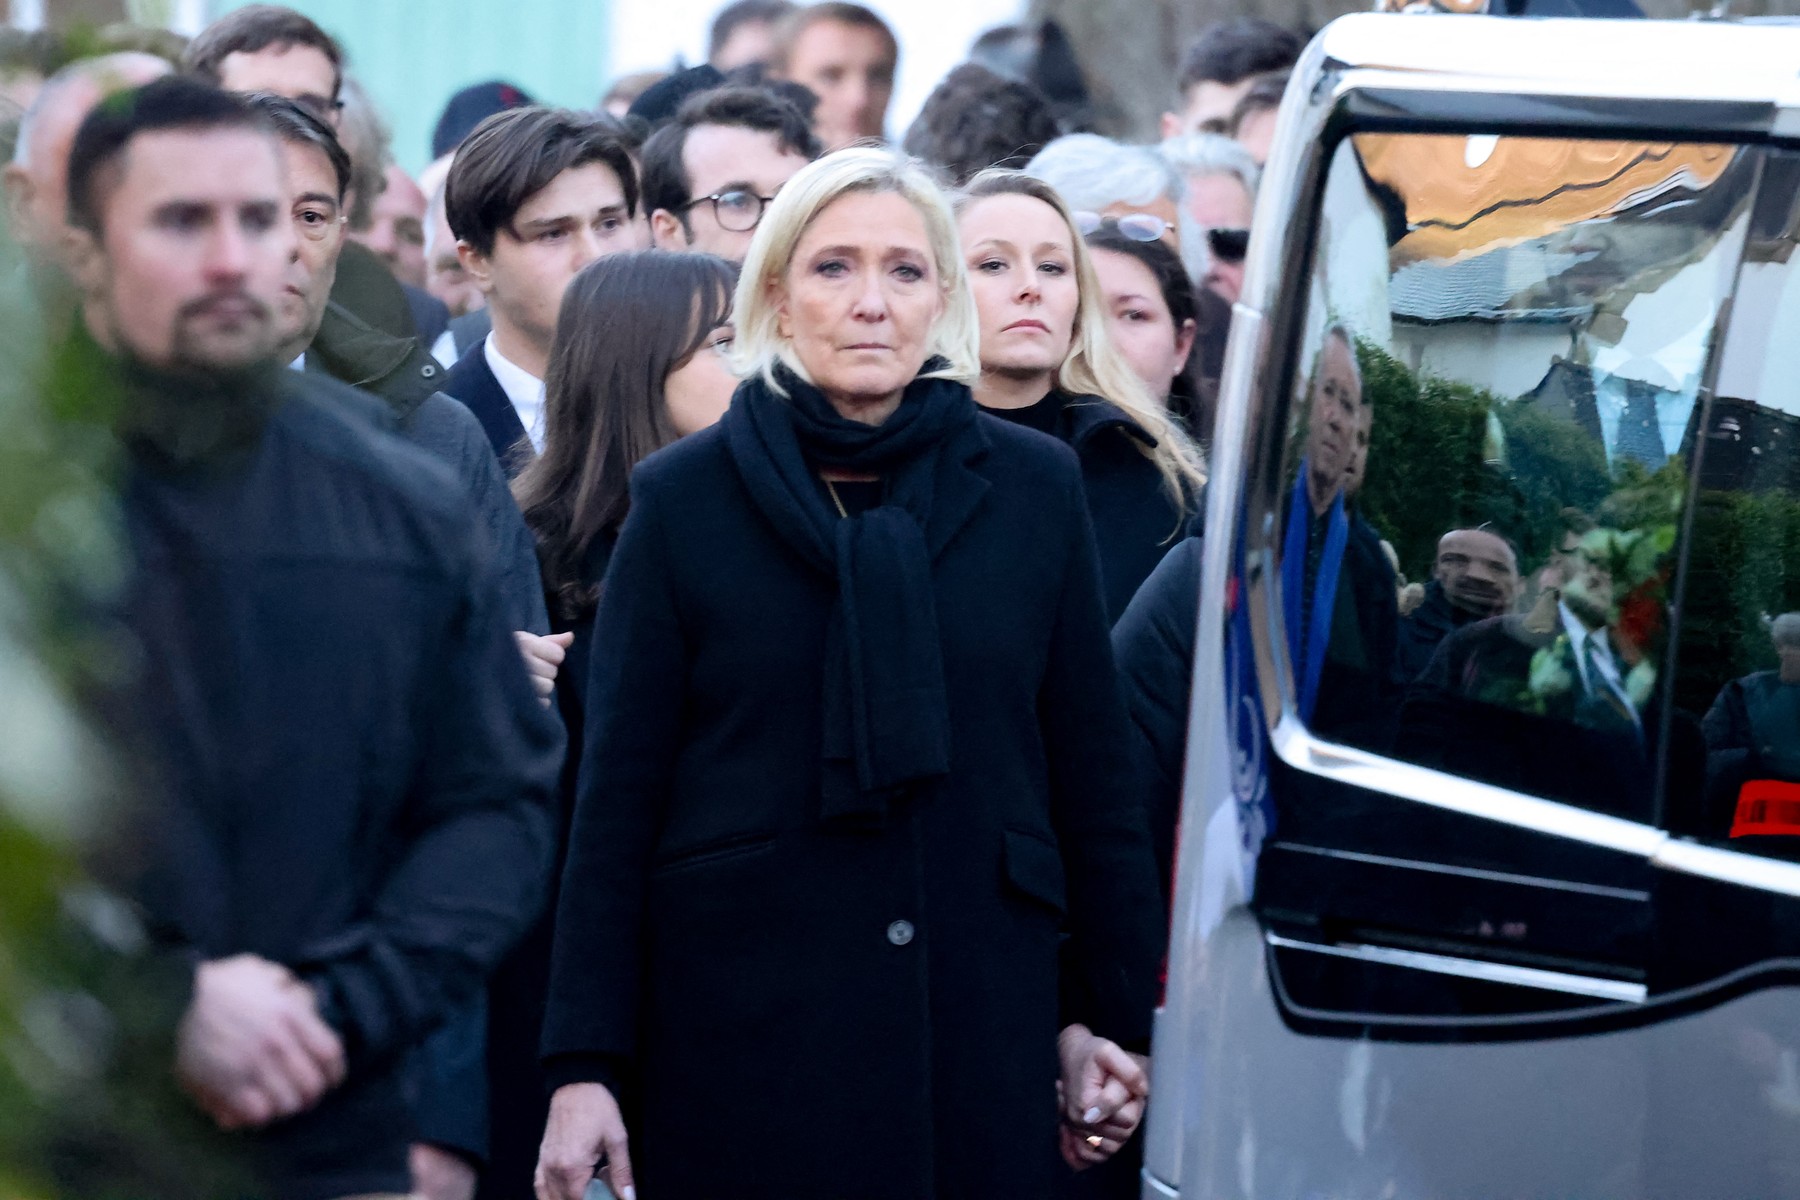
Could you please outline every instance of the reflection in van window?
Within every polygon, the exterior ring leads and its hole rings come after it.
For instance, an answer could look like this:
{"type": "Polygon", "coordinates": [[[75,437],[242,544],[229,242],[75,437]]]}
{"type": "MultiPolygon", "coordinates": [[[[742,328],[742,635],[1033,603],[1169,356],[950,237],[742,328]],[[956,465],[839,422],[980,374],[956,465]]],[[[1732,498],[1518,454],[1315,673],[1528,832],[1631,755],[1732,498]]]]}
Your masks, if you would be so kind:
{"type": "Polygon", "coordinates": [[[1800,857],[1800,390],[1800,253],[1800,154],[1766,149],[1729,326],[1720,349],[1712,402],[1694,431],[1694,501],[1679,628],[1680,650],[1671,703],[1683,715],[1702,719],[1705,765],[1688,778],[1671,771],[1667,805],[1671,828],[1681,833],[1727,841],[1733,848],[1788,858],[1800,857]]]}
{"type": "Polygon", "coordinates": [[[1646,818],[1652,810],[1656,763],[1666,736],[1700,754],[1699,715],[1666,712],[1668,646],[1678,541],[1702,409],[1701,384],[1747,232],[1758,163],[1754,153],[1727,146],[1590,140],[1388,134],[1352,136],[1337,148],[1325,187],[1282,494],[1281,609],[1298,713],[1321,735],[1519,790],[1646,818]]]}
{"type": "Polygon", "coordinates": [[[1300,715],[1317,729],[1347,741],[1378,727],[1387,707],[1396,632],[1397,608],[1395,576],[1375,531],[1353,505],[1350,482],[1359,482],[1374,416],[1348,329],[1336,324],[1326,331],[1310,376],[1307,426],[1285,516],[1282,590],[1289,656],[1295,673],[1295,693],[1300,715]]]}

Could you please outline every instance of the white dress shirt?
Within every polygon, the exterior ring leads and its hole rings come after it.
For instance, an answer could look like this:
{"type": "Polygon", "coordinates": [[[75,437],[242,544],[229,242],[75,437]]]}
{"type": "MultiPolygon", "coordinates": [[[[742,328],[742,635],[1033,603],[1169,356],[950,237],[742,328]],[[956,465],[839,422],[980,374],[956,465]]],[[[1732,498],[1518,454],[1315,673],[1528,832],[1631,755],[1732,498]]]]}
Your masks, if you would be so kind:
{"type": "Polygon", "coordinates": [[[1589,696],[1608,691],[1636,716],[1636,707],[1630,700],[1604,627],[1590,631],[1560,600],[1557,608],[1571,647],[1584,690],[1589,696]],[[1597,681],[1589,678],[1590,661],[1604,678],[1597,681]]]}
{"type": "Polygon", "coordinates": [[[544,446],[543,413],[546,397],[546,387],[544,382],[505,358],[496,347],[491,333],[484,341],[484,351],[487,364],[514,407],[535,452],[541,454],[544,446]]]}

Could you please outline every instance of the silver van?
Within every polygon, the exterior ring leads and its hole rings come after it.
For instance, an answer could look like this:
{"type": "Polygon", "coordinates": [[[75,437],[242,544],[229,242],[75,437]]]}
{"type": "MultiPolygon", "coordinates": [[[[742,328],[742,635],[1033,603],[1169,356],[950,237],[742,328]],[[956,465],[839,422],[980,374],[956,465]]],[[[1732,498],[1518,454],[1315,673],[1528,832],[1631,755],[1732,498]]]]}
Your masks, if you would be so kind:
{"type": "Polygon", "coordinates": [[[1258,204],[1246,286],[1234,316],[1213,450],[1165,1005],[1157,1018],[1144,1197],[1583,1198],[1800,1196],[1800,28],[1779,25],[1368,15],[1339,19],[1315,38],[1290,84],[1258,204]]]}

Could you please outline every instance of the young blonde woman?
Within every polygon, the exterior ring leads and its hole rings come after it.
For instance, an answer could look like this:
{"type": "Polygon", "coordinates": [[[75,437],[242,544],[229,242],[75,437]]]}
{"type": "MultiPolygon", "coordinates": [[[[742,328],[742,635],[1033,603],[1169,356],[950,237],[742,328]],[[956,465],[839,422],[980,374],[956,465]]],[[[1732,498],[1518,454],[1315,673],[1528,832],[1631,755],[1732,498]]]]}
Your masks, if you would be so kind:
{"type": "Polygon", "coordinates": [[[964,260],[979,313],[981,374],[973,389],[976,402],[990,414],[1055,437],[1074,449],[1079,459],[1099,555],[1108,614],[1116,619],[1164,554],[1178,540],[1196,509],[1205,474],[1199,449],[1112,344],[1100,285],[1083,239],[1070,212],[1050,185],[1019,172],[994,170],[977,175],[960,196],[958,221],[964,260]]]}
{"type": "Polygon", "coordinates": [[[978,415],[965,382],[978,374],[975,323],[948,204],[919,164],[886,149],[853,148],[814,162],[783,186],[754,236],[735,299],[739,388],[723,421],[641,462],[598,609],[582,771],[560,901],[544,1046],[554,1097],[537,1182],[544,1200],[580,1200],[602,1159],[613,1192],[665,1200],[921,1200],[1048,1195],[1057,1150],[1097,1162],[1118,1150],[1140,1121],[1149,1084],[1132,1052],[1146,1041],[1163,938],[1144,811],[1131,791],[1126,732],[1076,466],[1059,446],[978,415]]]}

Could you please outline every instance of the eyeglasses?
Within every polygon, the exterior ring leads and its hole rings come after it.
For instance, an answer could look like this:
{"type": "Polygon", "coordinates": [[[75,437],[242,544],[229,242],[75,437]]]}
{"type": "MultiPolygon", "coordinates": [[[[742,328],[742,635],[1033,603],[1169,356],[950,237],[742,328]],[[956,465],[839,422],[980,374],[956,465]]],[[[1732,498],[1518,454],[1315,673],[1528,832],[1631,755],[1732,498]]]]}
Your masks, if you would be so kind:
{"type": "Polygon", "coordinates": [[[766,207],[775,198],[761,196],[749,191],[735,189],[696,198],[681,207],[684,212],[702,203],[711,203],[717,223],[725,230],[735,232],[747,232],[756,229],[766,207]]]}
{"type": "Polygon", "coordinates": [[[1227,262],[1241,262],[1246,256],[1251,230],[1243,228],[1212,228],[1207,231],[1208,246],[1214,258],[1227,262]]]}
{"type": "Polygon", "coordinates": [[[1118,217],[1085,211],[1078,211],[1071,214],[1078,231],[1084,236],[1094,233],[1106,226],[1112,226],[1122,235],[1134,241],[1147,243],[1161,239],[1175,228],[1172,224],[1148,213],[1131,213],[1118,217]]]}

